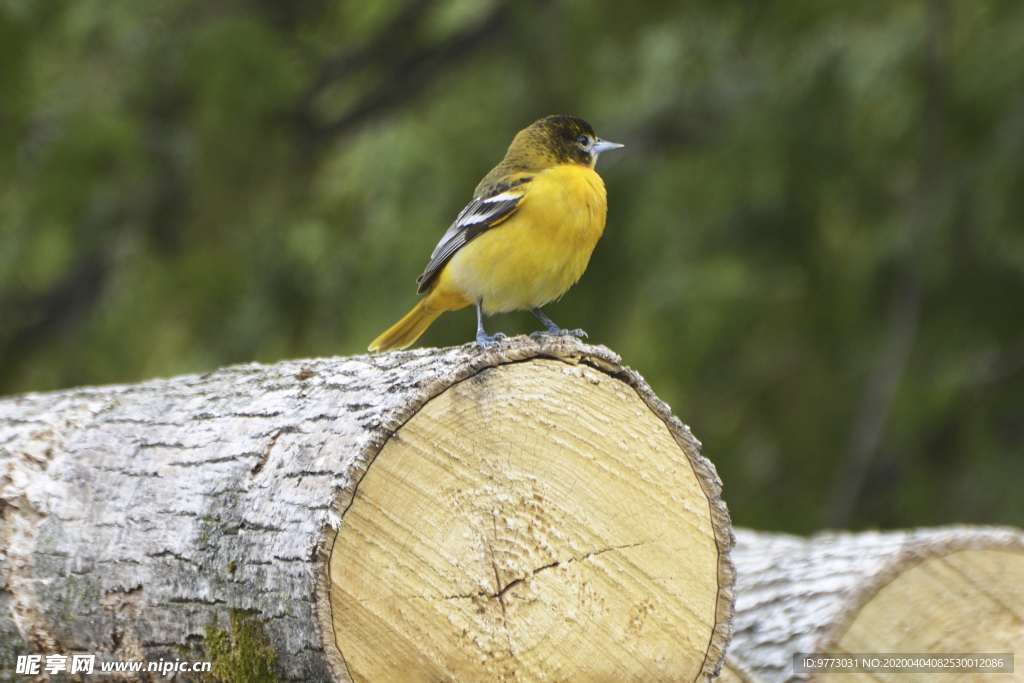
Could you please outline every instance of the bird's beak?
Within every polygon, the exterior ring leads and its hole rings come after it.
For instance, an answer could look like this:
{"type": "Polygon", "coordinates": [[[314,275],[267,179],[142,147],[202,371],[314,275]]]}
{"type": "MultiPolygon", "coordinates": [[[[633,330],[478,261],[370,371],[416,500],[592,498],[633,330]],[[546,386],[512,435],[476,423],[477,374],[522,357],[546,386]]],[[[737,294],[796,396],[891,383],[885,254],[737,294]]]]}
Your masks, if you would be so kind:
{"type": "Polygon", "coordinates": [[[596,155],[604,152],[623,147],[623,144],[611,142],[598,138],[593,147],[593,153],[596,155]]]}

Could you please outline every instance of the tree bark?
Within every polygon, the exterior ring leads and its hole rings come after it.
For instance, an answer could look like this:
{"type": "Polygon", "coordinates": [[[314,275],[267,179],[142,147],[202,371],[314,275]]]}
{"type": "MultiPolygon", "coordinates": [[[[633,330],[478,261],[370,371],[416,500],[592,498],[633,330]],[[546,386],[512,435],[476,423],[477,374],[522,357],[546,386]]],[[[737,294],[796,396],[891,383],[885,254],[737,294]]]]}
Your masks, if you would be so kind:
{"type": "MultiPolygon", "coordinates": [[[[860,681],[899,680],[898,674],[794,674],[793,653],[994,653],[1019,651],[1024,642],[1024,532],[1018,529],[961,526],[912,531],[849,533],[825,533],[808,538],[737,529],[733,557],[737,573],[734,633],[720,681],[752,683],[815,680],[860,681]]],[[[934,673],[926,674],[928,681],[990,680],[992,674],[934,673]]]]}
{"type": "Polygon", "coordinates": [[[731,530],[714,467],[699,454],[699,444],[642,380],[607,349],[563,338],[515,339],[485,353],[469,346],[382,355],[234,366],[199,376],[18,396],[0,402],[0,663],[12,663],[19,653],[97,653],[100,660],[180,660],[183,646],[200,659],[211,624],[228,625],[233,609],[252,613],[268,635],[281,681],[709,680],[720,668],[732,606],[731,530]]]}

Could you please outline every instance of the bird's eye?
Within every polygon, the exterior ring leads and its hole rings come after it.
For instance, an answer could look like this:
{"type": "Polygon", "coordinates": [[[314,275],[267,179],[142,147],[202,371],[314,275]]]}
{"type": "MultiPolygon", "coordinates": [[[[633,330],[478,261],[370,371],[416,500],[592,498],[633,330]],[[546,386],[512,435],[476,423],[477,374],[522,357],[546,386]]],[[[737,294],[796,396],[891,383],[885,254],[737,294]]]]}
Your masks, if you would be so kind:
{"type": "Polygon", "coordinates": [[[582,135],[578,138],[578,142],[581,146],[586,147],[589,145],[589,139],[586,135],[582,135]]]}

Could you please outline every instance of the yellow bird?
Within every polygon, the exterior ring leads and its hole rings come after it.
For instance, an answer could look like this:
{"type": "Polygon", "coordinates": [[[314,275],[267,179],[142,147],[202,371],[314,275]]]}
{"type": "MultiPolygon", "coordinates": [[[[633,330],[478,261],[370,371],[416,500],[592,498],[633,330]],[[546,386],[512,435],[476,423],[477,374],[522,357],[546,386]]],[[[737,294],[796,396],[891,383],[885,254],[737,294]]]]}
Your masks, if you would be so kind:
{"type": "Polygon", "coordinates": [[[530,336],[567,334],[585,338],[583,330],[562,330],[541,311],[541,307],[561,297],[584,273],[594,248],[605,227],[607,208],[606,189],[594,168],[599,154],[623,146],[598,138],[590,124],[576,117],[548,116],[516,134],[502,162],[487,174],[477,187],[472,199],[439,241],[423,274],[418,279],[418,293],[428,293],[407,315],[371,343],[369,351],[380,352],[410,347],[441,313],[476,304],[478,325],[475,342],[482,348],[496,345],[505,335],[498,333],[488,337],[483,327],[483,315],[520,310],[531,310],[548,329],[530,336]]]}

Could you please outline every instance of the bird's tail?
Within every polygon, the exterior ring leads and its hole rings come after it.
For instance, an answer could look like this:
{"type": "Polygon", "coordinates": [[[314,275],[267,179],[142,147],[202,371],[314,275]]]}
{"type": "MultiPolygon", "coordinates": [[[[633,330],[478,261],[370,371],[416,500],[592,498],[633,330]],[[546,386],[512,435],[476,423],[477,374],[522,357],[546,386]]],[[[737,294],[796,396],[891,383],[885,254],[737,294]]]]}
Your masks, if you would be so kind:
{"type": "Polygon", "coordinates": [[[407,348],[414,343],[444,310],[426,306],[427,298],[424,298],[407,314],[399,321],[371,343],[369,350],[377,353],[407,348]]]}

